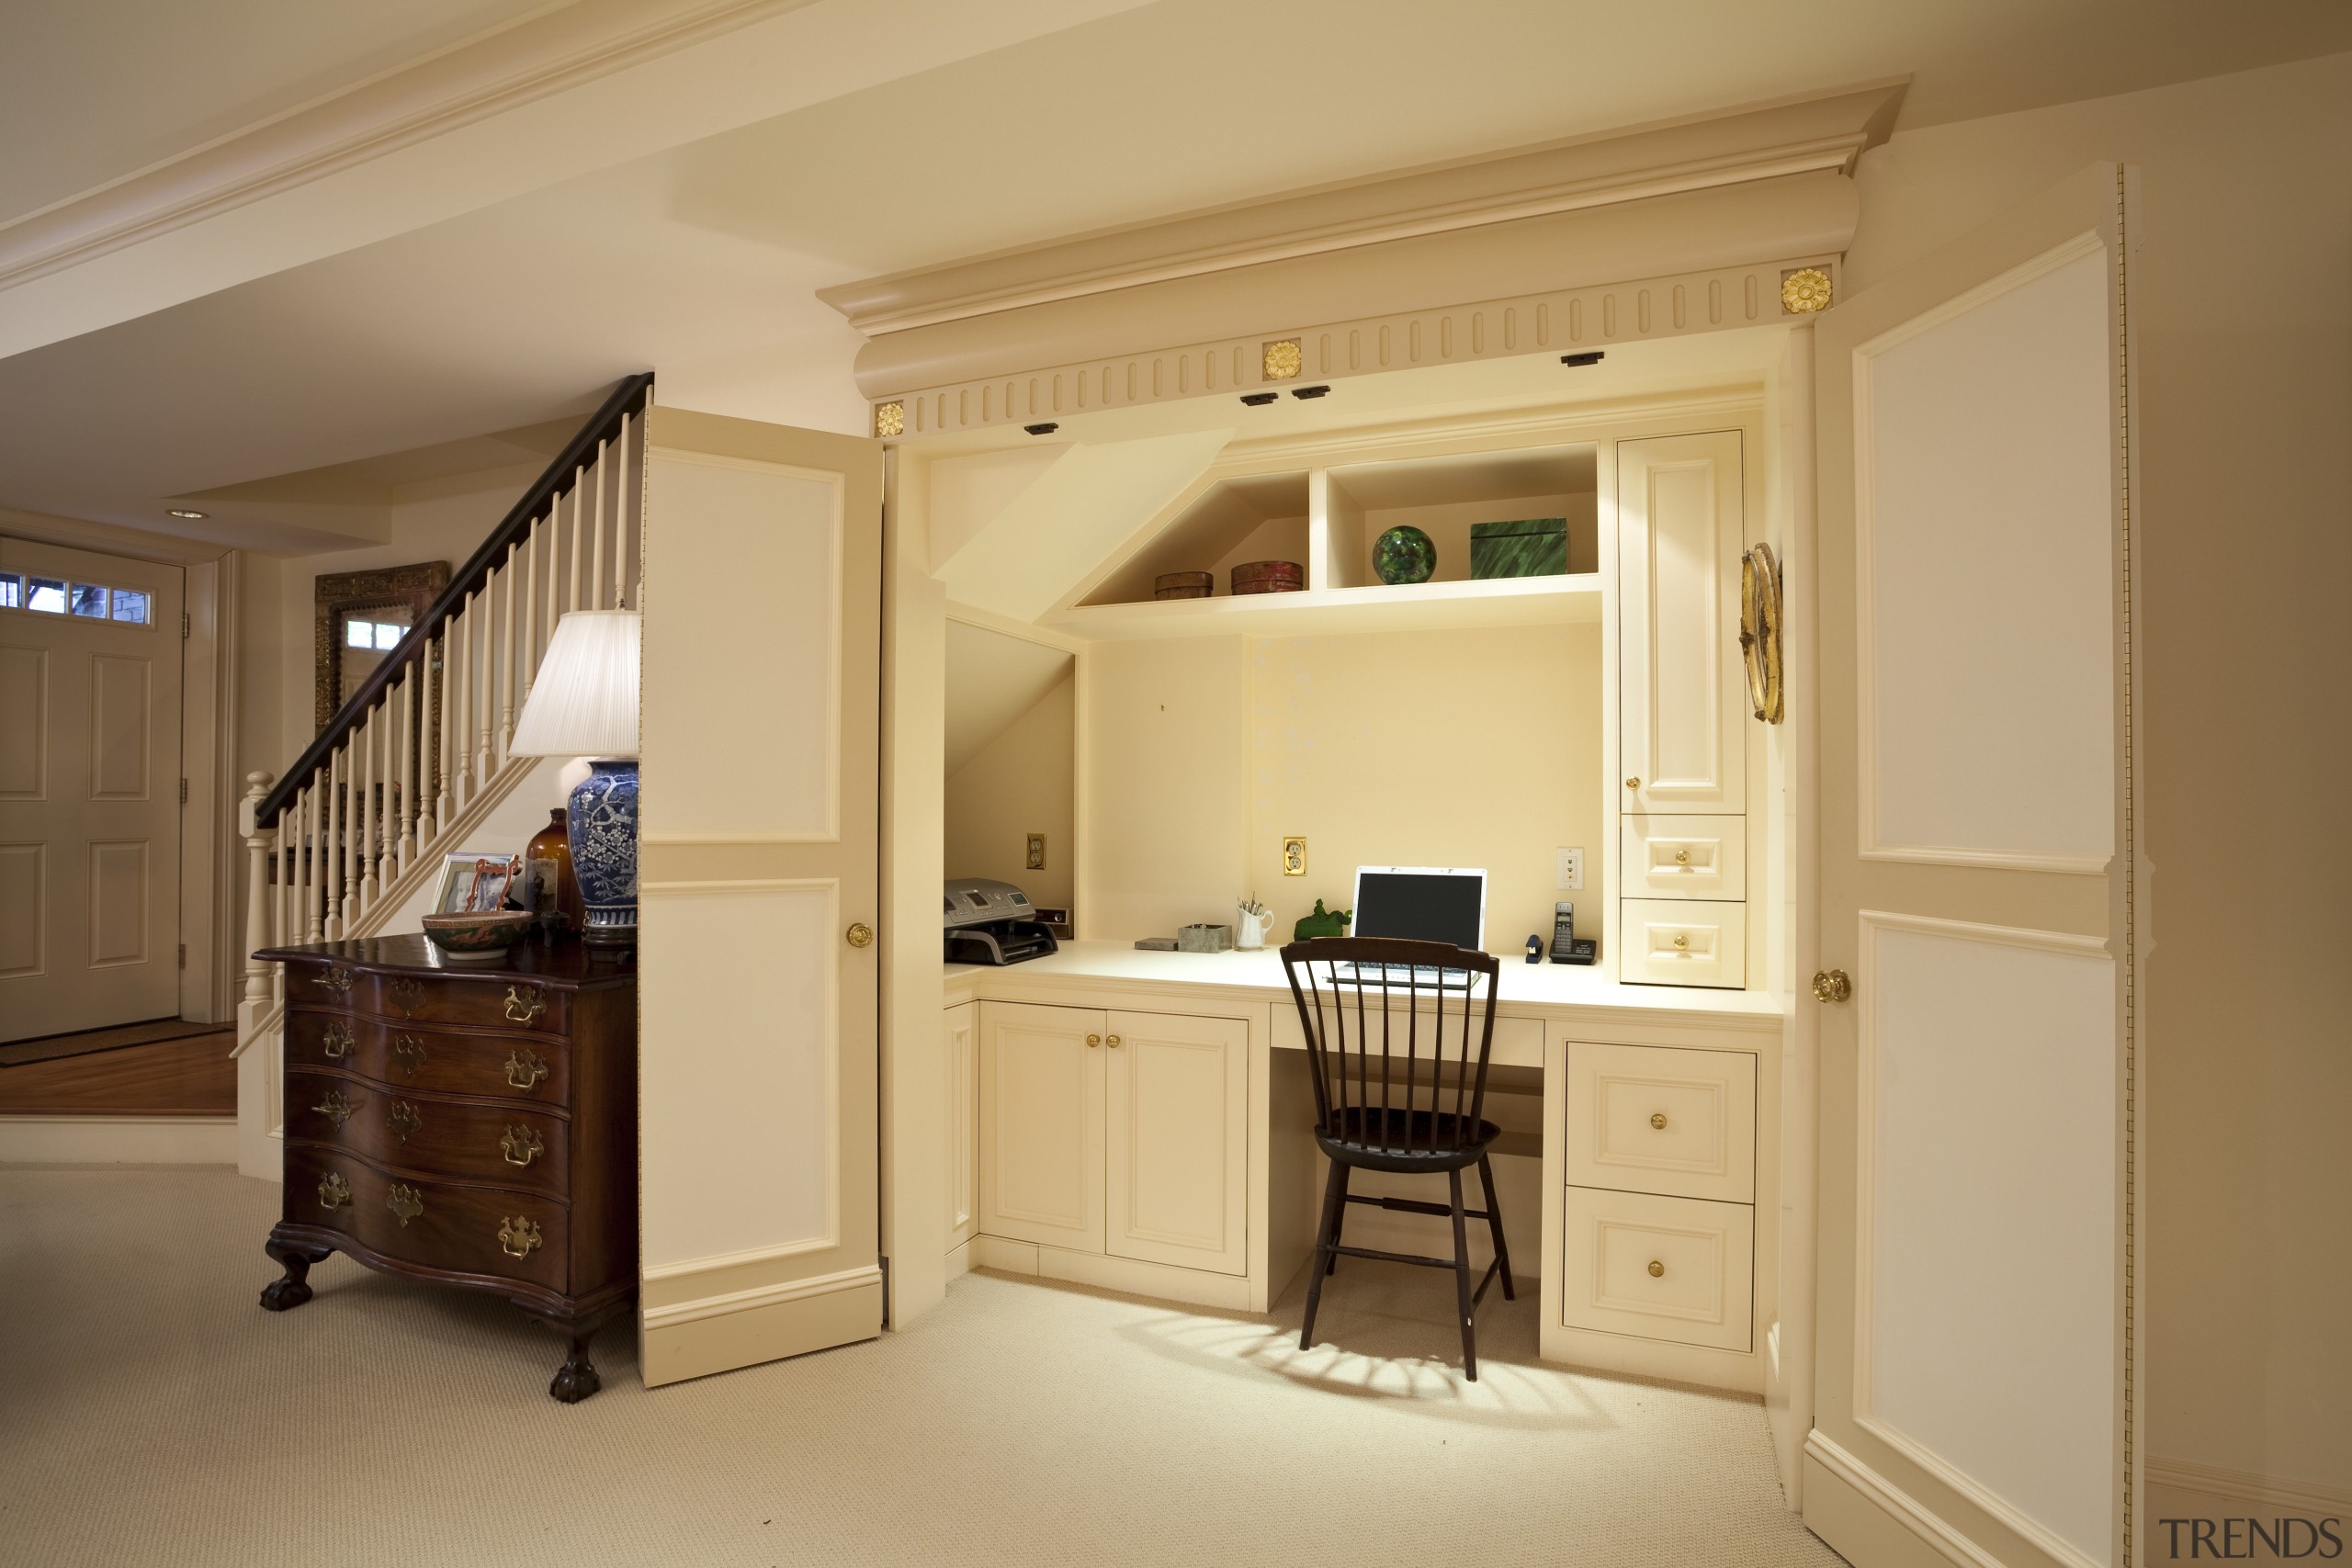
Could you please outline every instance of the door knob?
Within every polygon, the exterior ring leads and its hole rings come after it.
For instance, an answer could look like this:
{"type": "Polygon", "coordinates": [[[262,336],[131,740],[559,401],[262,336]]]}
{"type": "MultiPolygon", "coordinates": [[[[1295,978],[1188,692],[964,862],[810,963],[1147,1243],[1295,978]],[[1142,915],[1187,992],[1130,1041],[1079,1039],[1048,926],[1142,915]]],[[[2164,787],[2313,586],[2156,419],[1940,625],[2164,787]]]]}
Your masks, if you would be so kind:
{"type": "Polygon", "coordinates": [[[1630,790],[1640,790],[1642,781],[1637,777],[1630,777],[1625,780],[1625,787],[1630,790]]]}
{"type": "Polygon", "coordinates": [[[1850,977],[1841,968],[1817,972],[1813,978],[1812,988],[1817,1001],[1826,1004],[1842,1002],[1849,998],[1852,993],[1850,977]]]}
{"type": "Polygon", "coordinates": [[[864,949],[871,945],[875,939],[875,931],[867,924],[861,921],[853,924],[846,932],[846,940],[853,948],[864,949]]]}

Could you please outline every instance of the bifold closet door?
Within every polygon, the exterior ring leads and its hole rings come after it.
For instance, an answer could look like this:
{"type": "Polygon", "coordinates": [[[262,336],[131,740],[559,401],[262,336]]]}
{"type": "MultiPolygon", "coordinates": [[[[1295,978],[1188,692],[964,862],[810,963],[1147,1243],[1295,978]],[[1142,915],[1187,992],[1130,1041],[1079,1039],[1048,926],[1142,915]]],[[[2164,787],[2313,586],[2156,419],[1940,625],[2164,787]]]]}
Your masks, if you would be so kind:
{"type": "Polygon", "coordinates": [[[2028,1568],[2134,1563],[2161,1556],[2132,1472],[2142,1406],[2132,1331],[2134,897],[2131,756],[2130,499],[2124,171],[2103,164],[1830,310],[1817,323],[1821,875],[1821,1064],[1817,1403],[1804,1480],[1806,1522],[1859,1567],[1937,1561],[2028,1568]]]}
{"type": "Polygon", "coordinates": [[[884,1308],[879,1251],[877,1086],[881,446],[871,441],[657,407],[649,411],[645,471],[639,977],[644,1373],[649,1384],[672,1382],[878,1335],[884,1308]]]}

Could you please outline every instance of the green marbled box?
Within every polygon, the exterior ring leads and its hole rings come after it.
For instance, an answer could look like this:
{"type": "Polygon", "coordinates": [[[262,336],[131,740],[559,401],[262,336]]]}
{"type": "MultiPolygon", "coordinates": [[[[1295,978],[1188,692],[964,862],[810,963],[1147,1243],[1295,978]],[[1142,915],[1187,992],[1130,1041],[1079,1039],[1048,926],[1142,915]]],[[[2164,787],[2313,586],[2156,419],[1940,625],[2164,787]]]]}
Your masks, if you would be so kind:
{"type": "Polygon", "coordinates": [[[1492,579],[1562,574],[1567,571],[1567,530],[1565,517],[1474,524],[1470,530],[1471,578],[1492,579]]]}

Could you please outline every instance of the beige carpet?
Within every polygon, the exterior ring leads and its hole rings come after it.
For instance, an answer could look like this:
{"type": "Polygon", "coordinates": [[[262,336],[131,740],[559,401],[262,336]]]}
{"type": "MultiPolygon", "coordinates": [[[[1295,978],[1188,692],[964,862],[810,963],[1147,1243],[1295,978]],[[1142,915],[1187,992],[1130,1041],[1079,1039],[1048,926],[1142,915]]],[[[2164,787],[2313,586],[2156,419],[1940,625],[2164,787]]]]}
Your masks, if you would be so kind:
{"type": "Polygon", "coordinates": [[[0,1168],[0,1563],[44,1568],[482,1564],[1169,1564],[1807,1565],[1839,1562],[1781,1507],[1760,1406],[1748,1400],[1566,1373],[1533,1364],[1533,1303],[1486,1304],[1481,1382],[1454,1373],[1446,1275],[1390,1265],[1346,1262],[1325,1303],[1324,1346],[1295,1351],[1296,1301],[1270,1321],[996,1278],[968,1276],[912,1331],[871,1343],[653,1392],[636,1383],[633,1332],[609,1329],[595,1348],[606,1390],[572,1409],[544,1397],[557,1342],[501,1304],[386,1280],[337,1257],[312,1271],[317,1300],[283,1316],[257,1309],[277,1188],[215,1170],[0,1168]]]}

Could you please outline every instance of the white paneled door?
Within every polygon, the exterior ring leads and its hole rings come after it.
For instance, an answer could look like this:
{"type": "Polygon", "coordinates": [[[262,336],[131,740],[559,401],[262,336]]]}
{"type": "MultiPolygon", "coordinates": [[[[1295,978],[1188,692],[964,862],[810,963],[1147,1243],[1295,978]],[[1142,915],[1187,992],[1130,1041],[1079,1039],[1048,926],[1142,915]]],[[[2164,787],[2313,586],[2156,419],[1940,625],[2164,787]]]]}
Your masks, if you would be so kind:
{"type": "Polygon", "coordinates": [[[0,1042],[174,1016],[178,1013],[182,575],[180,569],[0,537],[0,1042]]]}
{"type": "Polygon", "coordinates": [[[2135,1476],[2141,1400],[2135,1355],[2134,936],[2141,931],[2132,834],[2127,175],[2103,164],[1829,310],[1815,327],[1819,449],[1820,974],[1821,1130],[1816,1418],[1805,1446],[1806,1521],[1860,1568],[1939,1560],[2007,1568],[2105,1568],[2151,1558],[2135,1476]]]}

